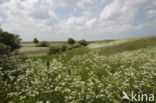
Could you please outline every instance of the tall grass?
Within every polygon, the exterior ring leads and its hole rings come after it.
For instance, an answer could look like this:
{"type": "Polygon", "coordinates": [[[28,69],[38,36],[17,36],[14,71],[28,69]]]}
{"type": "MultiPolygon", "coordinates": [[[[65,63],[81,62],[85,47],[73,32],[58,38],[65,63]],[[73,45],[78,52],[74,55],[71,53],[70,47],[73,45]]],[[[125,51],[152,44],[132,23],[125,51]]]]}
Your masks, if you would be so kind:
{"type": "MultiPolygon", "coordinates": [[[[119,43],[119,45],[113,44],[107,47],[102,47],[94,49],[89,49],[86,47],[84,47],[73,49],[62,54],[49,55],[45,54],[39,55],[32,54],[26,59],[20,65],[15,72],[22,74],[17,77],[10,75],[9,78],[14,82],[12,83],[0,84],[3,88],[0,88],[0,103],[8,102],[15,103],[77,103],[127,103],[127,101],[122,101],[121,99],[123,95],[122,92],[124,91],[128,93],[128,94],[132,91],[137,94],[138,92],[147,94],[151,94],[156,93],[156,73],[155,69],[156,65],[156,55],[155,36],[150,38],[143,38],[122,43],[119,43]],[[49,61],[50,65],[48,69],[46,62],[49,61]],[[105,55],[108,51],[109,56],[105,55]],[[69,69],[71,73],[69,74],[69,69]]],[[[0,75],[4,74],[0,71],[0,75]]],[[[141,103],[147,103],[146,101],[141,103]]],[[[116,42],[115,40],[111,43],[116,42]]]]}
{"type": "Polygon", "coordinates": [[[99,54],[104,55],[110,55],[116,53],[120,53],[124,51],[130,51],[137,50],[143,48],[151,47],[156,45],[156,36],[154,36],[152,37],[136,38],[132,39],[120,40],[108,43],[94,44],[89,45],[88,47],[98,52],[99,54]]]}

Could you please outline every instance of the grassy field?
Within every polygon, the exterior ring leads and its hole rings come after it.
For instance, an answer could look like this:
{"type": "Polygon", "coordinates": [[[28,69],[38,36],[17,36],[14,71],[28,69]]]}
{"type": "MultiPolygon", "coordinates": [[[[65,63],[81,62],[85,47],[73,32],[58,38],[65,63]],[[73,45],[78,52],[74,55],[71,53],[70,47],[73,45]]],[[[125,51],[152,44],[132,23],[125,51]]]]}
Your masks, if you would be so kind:
{"type": "MultiPolygon", "coordinates": [[[[24,60],[17,69],[20,74],[12,84],[7,84],[1,88],[1,94],[4,93],[0,97],[0,103],[8,102],[15,103],[123,103],[127,103],[127,101],[121,99],[124,91],[130,94],[132,90],[137,94],[138,92],[141,93],[151,94],[156,93],[156,36],[151,37],[146,37],[129,39],[117,40],[108,40],[96,42],[90,42],[87,47],[82,47],[66,51],[66,52],[58,54],[50,55],[45,51],[43,52],[31,53],[22,55],[23,58],[26,58],[24,60]],[[50,61],[50,65],[48,68],[45,62],[50,61]]],[[[10,76],[11,79],[14,80],[14,76],[10,76]]],[[[147,103],[146,101],[140,103],[147,103]]]]}

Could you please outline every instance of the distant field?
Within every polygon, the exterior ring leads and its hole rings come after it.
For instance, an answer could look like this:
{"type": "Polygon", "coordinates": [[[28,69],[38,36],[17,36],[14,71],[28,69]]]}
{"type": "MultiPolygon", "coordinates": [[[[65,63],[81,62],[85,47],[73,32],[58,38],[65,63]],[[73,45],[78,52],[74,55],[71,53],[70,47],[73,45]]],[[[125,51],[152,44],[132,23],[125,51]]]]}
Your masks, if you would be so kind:
{"type": "MultiPolygon", "coordinates": [[[[36,52],[44,51],[48,50],[48,48],[40,47],[36,47],[36,45],[32,42],[22,42],[21,46],[22,45],[23,46],[19,49],[20,53],[33,53],[34,54],[36,52]]],[[[49,41],[47,42],[51,45],[49,46],[56,46],[65,45],[68,43],[65,41],[49,41]]],[[[88,44],[97,43],[109,43],[114,41],[116,40],[101,40],[99,41],[88,41],[88,44]]]]}

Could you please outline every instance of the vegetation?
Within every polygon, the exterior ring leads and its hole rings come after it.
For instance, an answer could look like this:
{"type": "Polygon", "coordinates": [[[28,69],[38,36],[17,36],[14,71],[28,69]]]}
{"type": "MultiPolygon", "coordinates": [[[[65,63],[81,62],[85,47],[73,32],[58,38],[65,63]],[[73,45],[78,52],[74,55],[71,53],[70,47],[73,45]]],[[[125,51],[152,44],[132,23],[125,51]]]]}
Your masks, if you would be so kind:
{"type": "Polygon", "coordinates": [[[67,40],[68,44],[74,44],[75,42],[76,41],[72,38],[70,38],[67,40]]]}
{"type": "Polygon", "coordinates": [[[23,56],[18,59],[13,59],[13,62],[16,64],[14,68],[11,62],[6,62],[11,58],[0,59],[1,61],[5,60],[4,61],[9,65],[1,67],[0,72],[1,77],[0,80],[4,82],[4,78],[3,76],[7,74],[7,82],[3,83],[0,83],[1,88],[0,89],[0,102],[5,103],[9,102],[16,103],[61,103],[123,103],[127,103],[127,101],[121,100],[124,91],[128,93],[132,91],[137,94],[138,92],[141,93],[151,94],[156,92],[156,79],[155,74],[156,52],[156,37],[150,37],[146,38],[141,38],[121,40],[111,41],[105,41],[95,42],[86,46],[81,46],[79,42],[73,45],[61,46],[49,46],[49,53],[54,55],[48,55],[45,53],[41,53],[31,54],[23,56]],[[4,74],[3,69],[5,67],[7,71],[4,74]],[[21,60],[18,65],[17,60],[21,60]],[[47,65],[47,61],[49,61],[49,66],[47,65]],[[71,50],[68,49],[73,46],[71,50]],[[17,69],[10,69],[15,68],[17,69]]]}
{"type": "Polygon", "coordinates": [[[20,40],[19,36],[8,32],[6,32],[2,30],[0,30],[0,43],[2,43],[8,46],[10,46],[11,50],[12,51],[20,48],[21,47],[20,44],[21,38],[20,40]]]}
{"type": "Polygon", "coordinates": [[[0,43],[0,55],[7,54],[7,56],[10,52],[10,46],[8,46],[2,43],[0,43]]]}
{"type": "Polygon", "coordinates": [[[81,40],[79,41],[80,45],[85,46],[87,46],[87,41],[83,39],[84,40],[81,40]]]}
{"type": "Polygon", "coordinates": [[[41,47],[48,47],[49,45],[50,44],[46,41],[43,41],[39,43],[38,46],[41,47]]]}
{"type": "Polygon", "coordinates": [[[8,93],[8,97],[10,97],[12,102],[24,102],[28,103],[39,102],[55,102],[53,103],[61,102],[65,103],[74,102],[82,103],[83,102],[87,103],[90,102],[102,103],[104,102],[108,103],[113,102],[121,102],[122,91],[127,91],[125,92],[133,91],[137,94],[139,92],[138,87],[144,93],[150,94],[154,92],[155,88],[154,84],[156,84],[154,73],[154,68],[156,57],[156,46],[151,48],[146,48],[131,52],[130,51],[126,51],[122,53],[113,55],[108,57],[106,56],[101,56],[97,54],[92,52],[82,55],[73,56],[69,61],[63,59],[65,55],[60,55],[58,59],[53,59],[50,63],[49,69],[47,69],[46,63],[39,59],[38,60],[28,59],[19,67],[20,73],[26,73],[18,77],[14,84],[10,85],[12,91],[8,93]],[[71,69],[71,73],[69,76],[68,70],[71,69]]]}
{"type": "Polygon", "coordinates": [[[49,49],[49,54],[55,54],[60,53],[65,51],[67,47],[64,45],[62,46],[50,46],[49,49]]]}
{"type": "Polygon", "coordinates": [[[110,42],[93,43],[90,45],[88,47],[93,50],[98,52],[99,54],[104,55],[111,55],[116,53],[120,53],[126,51],[132,51],[137,50],[143,48],[151,47],[156,45],[156,36],[151,36],[153,37],[148,37],[136,38],[130,39],[118,40],[110,42]]]}
{"type": "Polygon", "coordinates": [[[38,42],[39,42],[37,38],[34,38],[33,43],[35,43],[37,46],[38,42]]]}

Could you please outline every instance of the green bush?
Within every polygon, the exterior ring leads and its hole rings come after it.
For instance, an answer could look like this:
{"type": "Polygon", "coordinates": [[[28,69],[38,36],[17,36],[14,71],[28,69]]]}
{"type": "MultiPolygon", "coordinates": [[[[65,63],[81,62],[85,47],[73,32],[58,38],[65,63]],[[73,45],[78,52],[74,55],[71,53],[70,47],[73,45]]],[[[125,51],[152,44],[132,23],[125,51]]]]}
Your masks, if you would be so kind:
{"type": "Polygon", "coordinates": [[[42,41],[44,42],[40,42],[37,46],[42,47],[48,47],[49,45],[50,44],[46,41],[42,41]]]}
{"type": "Polygon", "coordinates": [[[70,38],[67,40],[68,44],[74,44],[75,42],[76,41],[72,38],[70,38]]]}
{"type": "Polygon", "coordinates": [[[63,52],[66,51],[67,47],[68,46],[64,45],[61,47],[61,51],[63,52]]]}
{"type": "Polygon", "coordinates": [[[10,46],[11,50],[12,51],[13,51],[20,48],[21,47],[20,44],[21,39],[20,39],[18,35],[14,35],[14,34],[7,32],[2,31],[4,30],[0,30],[0,42],[6,45],[10,46]]]}
{"type": "Polygon", "coordinates": [[[72,45],[68,47],[68,51],[69,50],[80,47],[82,46],[79,44],[74,44],[76,45],[72,45]]]}
{"type": "Polygon", "coordinates": [[[12,56],[4,55],[0,55],[0,69],[1,67],[0,72],[2,73],[0,77],[0,81],[10,81],[9,78],[10,75],[15,76],[19,75],[18,74],[16,71],[17,67],[18,68],[20,61],[17,56],[12,56]]]}
{"type": "Polygon", "coordinates": [[[80,45],[87,46],[87,41],[84,39],[79,41],[80,45]]]}
{"type": "Polygon", "coordinates": [[[62,52],[62,48],[59,46],[52,46],[50,47],[49,48],[49,54],[56,54],[62,52]]]}
{"type": "Polygon", "coordinates": [[[9,54],[11,49],[10,47],[2,43],[0,43],[0,55],[7,54],[9,54]]]}
{"type": "Polygon", "coordinates": [[[68,46],[64,45],[62,46],[53,46],[49,47],[49,54],[55,54],[60,53],[66,51],[67,47],[68,46]]]}

